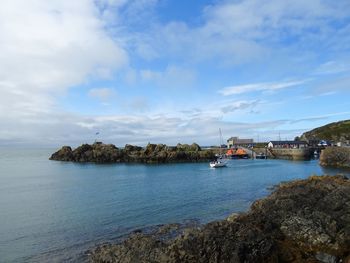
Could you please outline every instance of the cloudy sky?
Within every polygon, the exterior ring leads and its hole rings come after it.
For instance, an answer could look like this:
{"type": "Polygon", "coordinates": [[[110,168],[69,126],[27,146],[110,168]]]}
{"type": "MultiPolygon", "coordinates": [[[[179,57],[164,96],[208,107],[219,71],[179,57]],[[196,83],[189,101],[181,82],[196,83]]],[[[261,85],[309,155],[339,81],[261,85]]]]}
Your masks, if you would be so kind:
{"type": "Polygon", "coordinates": [[[63,144],[77,145],[97,139],[120,146],[129,143],[143,145],[149,142],[173,144],[180,142],[207,145],[218,143],[220,127],[225,139],[231,136],[250,137],[260,141],[279,138],[291,139],[305,131],[331,122],[350,118],[350,0],[272,0],[268,1],[252,0],[203,0],[199,1],[169,0],[2,0],[0,11],[0,145],[38,145],[59,146],[63,144]]]}

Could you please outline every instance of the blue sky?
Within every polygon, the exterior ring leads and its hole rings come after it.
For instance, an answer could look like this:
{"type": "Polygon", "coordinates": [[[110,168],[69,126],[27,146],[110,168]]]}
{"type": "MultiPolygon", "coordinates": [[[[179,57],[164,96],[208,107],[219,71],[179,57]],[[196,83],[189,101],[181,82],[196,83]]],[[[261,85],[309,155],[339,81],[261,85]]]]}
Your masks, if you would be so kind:
{"type": "Polygon", "coordinates": [[[346,0],[333,1],[311,0],[262,1],[254,0],[235,1],[129,0],[3,0],[0,9],[0,145],[40,145],[59,146],[63,144],[75,145],[95,141],[95,132],[100,132],[97,139],[120,146],[128,143],[144,145],[148,142],[174,144],[178,142],[208,145],[217,143],[219,127],[225,137],[238,136],[258,140],[291,139],[305,131],[335,121],[350,119],[350,2],[346,0]]]}

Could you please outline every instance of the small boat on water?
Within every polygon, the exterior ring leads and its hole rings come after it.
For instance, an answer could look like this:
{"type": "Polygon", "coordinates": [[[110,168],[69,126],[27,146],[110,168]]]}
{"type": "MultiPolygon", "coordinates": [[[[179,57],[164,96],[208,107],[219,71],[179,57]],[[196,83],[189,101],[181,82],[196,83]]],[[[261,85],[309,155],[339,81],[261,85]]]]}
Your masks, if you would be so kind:
{"type": "Polygon", "coordinates": [[[249,156],[244,149],[238,148],[234,149],[229,149],[226,153],[226,157],[230,159],[248,159],[249,157],[249,156]]]}
{"type": "Polygon", "coordinates": [[[226,163],[222,161],[218,160],[211,162],[210,163],[210,167],[213,168],[218,168],[225,167],[226,165],[226,163]]]}
{"type": "Polygon", "coordinates": [[[260,154],[256,154],[255,158],[258,159],[267,159],[267,156],[263,153],[258,153],[260,154]]]}
{"type": "Polygon", "coordinates": [[[222,144],[223,146],[223,141],[222,136],[221,129],[219,129],[220,140],[219,144],[220,149],[220,153],[215,155],[217,159],[214,161],[210,162],[210,167],[213,168],[217,168],[224,167],[226,166],[226,162],[221,161],[220,159],[224,156],[221,152],[222,144]]]}

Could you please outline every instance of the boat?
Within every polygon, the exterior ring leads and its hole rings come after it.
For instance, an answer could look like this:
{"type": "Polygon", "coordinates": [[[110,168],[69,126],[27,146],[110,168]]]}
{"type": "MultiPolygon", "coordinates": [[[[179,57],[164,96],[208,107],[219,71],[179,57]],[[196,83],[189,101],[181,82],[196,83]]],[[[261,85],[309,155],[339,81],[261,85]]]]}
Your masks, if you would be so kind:
{"type": "Polygon", "coordinates": [[[223,144],[222,142],[223,142],[222,136],[221,129],[219,129],[220,139],[219,146],[220,144],[220,153],[215,155],[217,159],[214,161],[210,162],[210,164],[209,164],[211,168],[217,168],[224,167],[226,166],[226,162],[225,162],[221,160],[224,155],[221,152],[221,148],[223,144]]]}
{"type": "Polygon", "coordinates": [[[267,159],[267,156],[263,153],[258,153],[260,154],[256,154],[255,158],[258,159],[267,159]]]}
{"type": "Polygon", "coordinates": [[[222,161],[217,160],[217,161],[210,162],[210,167],[212,168],[216,168],[225,167],[226,165],[226,163],[222,161]]]}
{"type": "Polygon", "coordinates": [[[226,157],[230,159],[248,159],[249,157],[249,156],[244,149],[238,148],[234,149],[229,149],[226,153],[226,157]]]}

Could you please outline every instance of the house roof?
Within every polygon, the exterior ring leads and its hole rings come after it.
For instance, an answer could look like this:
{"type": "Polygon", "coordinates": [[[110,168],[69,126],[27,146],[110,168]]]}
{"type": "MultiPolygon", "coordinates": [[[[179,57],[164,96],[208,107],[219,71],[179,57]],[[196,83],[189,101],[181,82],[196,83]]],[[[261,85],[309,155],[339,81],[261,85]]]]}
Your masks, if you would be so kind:
{"type": "Polygon", "coordinates": [[[307,144],[307,142],[303,141],[270,141],[271,143],[275,145],[294,144],[294,145],[307,144]]]}

